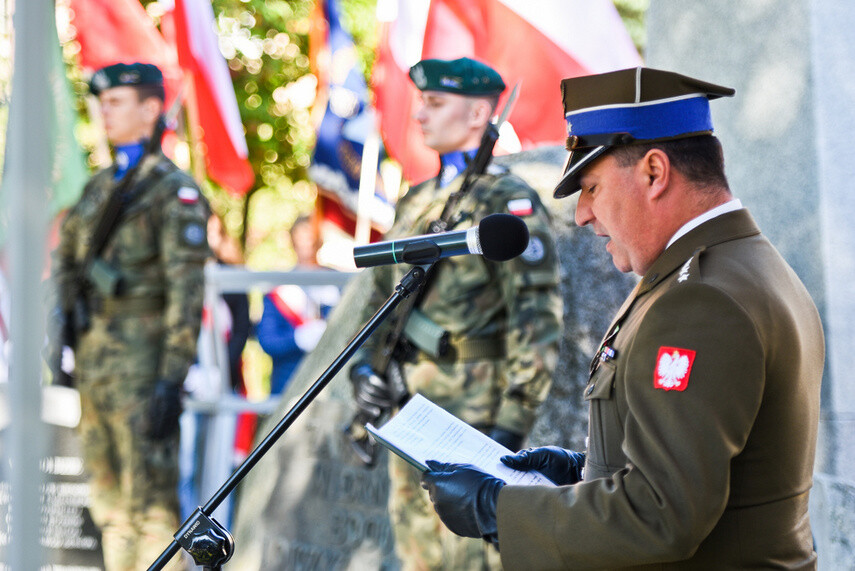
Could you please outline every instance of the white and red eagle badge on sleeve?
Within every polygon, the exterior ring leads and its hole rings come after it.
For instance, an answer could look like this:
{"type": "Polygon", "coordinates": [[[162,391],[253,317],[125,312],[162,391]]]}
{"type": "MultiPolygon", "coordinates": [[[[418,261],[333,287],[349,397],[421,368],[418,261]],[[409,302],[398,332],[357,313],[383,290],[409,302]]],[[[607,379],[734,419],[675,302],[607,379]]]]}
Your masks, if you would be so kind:
{"type": "Polygon", "coordinates": [[[692,350],[662,346],[659,350],[656,362],[656,368],[654,372],[654,388],[669,391],[669,390],[684,391],[687,387],[692,365],[695,358],[696,352],[692,350]]]}

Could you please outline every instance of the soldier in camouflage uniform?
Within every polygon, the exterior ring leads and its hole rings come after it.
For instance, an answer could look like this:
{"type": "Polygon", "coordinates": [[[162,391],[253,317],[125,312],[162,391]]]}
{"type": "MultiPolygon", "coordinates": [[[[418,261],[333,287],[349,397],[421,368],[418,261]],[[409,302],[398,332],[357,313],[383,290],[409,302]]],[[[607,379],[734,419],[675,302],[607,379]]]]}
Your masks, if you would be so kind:
{"type": "MultiPolygon", "coordinates": [[[[88,305],[88,329],[79,315],[76,324],[75,377],[83,408],[80,429],[85,466],[91,479],[91,515],[101,530],[104,557],[107,570],[135,570],[148,567],[170,543],[179,525],[177,493],[178,417],[180,413],[180,386],[194,357],[203,299],[203,264],[210,253],[205,232],[209,208],[196,183],[161,153],[158,145],[148,146],[163,108],[163,76],[155,66],[144,64],[115,64],[95,73],[89,89],[100,98],[107,135],[116,152],[115,164],[95,174],[61,226],[59,246],[54,254],[54,277],[61,312],[67,316],[82,297],[88,305]],[[100,279],[82,267],[87,250],[96,246],[91,238],[111,194],[122,190],[121,180],[137,166],[133,182],[126,190],[122,213],[95,264],[100,268],[100,279]],[[88,278],[78,289],[81,276],[88,278]]],[[[173,558],[172,565],[178,569],[179,558],[173,558]]]]}
{"type": "MultiPolygon", "coordinates": [[[[525,220],[531,235],[529,246],[522,256],[505,263],[491,262],[480,256],[463,256],[444,259],[436,265],[427,289],[410,318],[404,337],[411,346],[411,357],[403,366],[409,394],[419,393],[513,450],[518,450],[550,388],[560,332],[561,301],[557,291],[557,259],[546,210],[535,191],[521,179],[491,164],[456,205],[447,230],[462,230],[473,226],[491,213],[512,213],[525,220]],[[414,320],[431,323],[447,332],[448,349],[442,356],[423,350],[409,333],[414,320]]],[[[499,74],[484,64],[465,58],[456,61],[424,60],[410,69],[410,76],[422,93],[423,107],[416,116],[422,127],[426,144],[441,154],[441,175],[411,188],[396,206],[396,222],[384,238],[389,239],[428,233],[430,223],[439,218],[450,195],[460,189],[466,164],[473,157],[504,85],[499,74]]],[[[456,537],[441,524],[419,482],[419,473],[401,459],[390,454],[390,510],[398,555],[405,569],[500,569],[497,550],[484,541],[456,537]]],[[[370,353],[379,351],[386,336],[381,327],[355,358],[351,373],[358,405],[383,403],[384,379],[370,369],[370,353]]],[[[366,310],[365,321],[393,291],[410,266],[374,267],[374,289],[366,310]]]]}

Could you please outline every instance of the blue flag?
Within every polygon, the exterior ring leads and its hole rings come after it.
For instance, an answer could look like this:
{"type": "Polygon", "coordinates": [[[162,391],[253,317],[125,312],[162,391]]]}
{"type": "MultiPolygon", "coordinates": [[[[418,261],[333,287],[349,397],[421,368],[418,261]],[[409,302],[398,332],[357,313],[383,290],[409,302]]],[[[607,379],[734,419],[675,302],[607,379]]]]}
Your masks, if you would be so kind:
{"type": "MultiPolygon", "coordinates": [[[[331,217],[336,224],[353,234],[351,226],[356,212],[364,145],[367,138],[374,128],[374,114],[369,102],[366,82],[358,64],[356,51],[351,36],[341,25],[339,8],[337,0],[318,0],[322,6],[328,26],[327,40],[330,57],[327,80],[329,92],[324,115],[317,133],[317,139],[309,175],[318,186],[322,197],[337,202],[324,211],[342,210],[331,217]],[[340,214],[344,219],[338,219],[340,214]]],[[[375,194],[371,215],[373,221],[388,218],[392,208],[381,195],[375,194]]]]}

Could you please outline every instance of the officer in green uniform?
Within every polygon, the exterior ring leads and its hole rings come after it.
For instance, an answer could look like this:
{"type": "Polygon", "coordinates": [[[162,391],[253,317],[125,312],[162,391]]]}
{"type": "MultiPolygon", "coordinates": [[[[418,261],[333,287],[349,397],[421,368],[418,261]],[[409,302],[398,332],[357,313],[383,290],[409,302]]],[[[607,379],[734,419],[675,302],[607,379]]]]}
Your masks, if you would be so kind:
{"type": "Polygon", "coordinates": [[[816,307],[801,281],[760,231],[748,211],[732,195],[724,174],[722,148],[713,134],[708,100],[734,94],[733,90],[666,71],[640,68],[562,81],[570,154],[565,173],[554,194],[559,198],[579,192],[575,222],[605,237],[616,268],[643,276],[609,327],[592,363],[590,380],[583,394],[589,405],[589,442],[584,454],[546,446],[503,458],[504,463],[522,470],[541,469],[558,487],[513,487],[466,466],[432,463],[423,480],[443,521],[458,533],[485,537],[499,544],[506,569],[756,569],[763,568],[816,569],[807,508],[816,444],[824,350],[823,332],[816,307]]]}
{"type": "MultiPolygon", "coordinates": [[[[89,90],[99,98],[108,139],[115,150],[115,164],[95,174],[61,226],[59,244],[54,254],[54,277],[61,314],[69,315],[75,338],[75,377],[82,408],[80,430],[85,467],[91,479],[91,515],[101,530],[105,564],[108,571],[146,569],[169,544],[178,526],[177,478],[178,424],[181,383],[195,357],[195,345],[200,324],[204,282],[203,265],[210,253],[205,232],[209,208],[196,183],[161,153],[159,143],[149,144],[162,113],[164,99],[163,78],[159,68],[149,64],[114,64],[94,73],[89,90]],[[110,195],[124,191],[118,223],[99,246],[93,237],[110,195]],[[131,184],[122,183],[125,176],[132,176],[131,184]],[[90,261],[90,251],[101,251],[90,261]]],[[[178,557],[171,563],[178,569],[178,557]]]]}
{"type": "MultiPolygon", "coordinates": [[[[402,341],[409,349],[403,368],[408,392],[421,394],[513,450],[518,450],[550,388],[560,333],[561,300],[557,292],[557,258],[549,226],[550,217],[535,191],[519,178],[492,164],[452,208],[447,230],[461,230],[477,225],[481,218],[497,212],[520,215],[530,229],[530,245],[519,258],[500,264],[475,255],[446,258],[436,265],[423,296],[409,317],[402,341]],[[441,336],[446,346],[440,350],[431,342],[441,336]]],[[[428,233],[430,224],[439,219],[450,196],[461,188],[465,167],[473,157],[505,85],[497,72],[480,62],[465,58],[452,61],[424,60],[412,67],[409,75],[421,92],[423,105],[416,115],[428,146],[440,153],[441,171],[436,177],[411,188],[396,206],[396,222],[386,236],[386,240],[428,233]]],[[[418,472],[395,456],[390,459],[390,508],[398,555],[405,569],[483,569],[500,567],[497,552],[484,542],[456,537],[443,528],[420,485],[418,472]]],[[[378,330],[355,359],[351,372],[358,404],[373,403],[392,407],[385,380],[370,369],[371,354],[382,350],[386,332],[378,330]]],[[[364,317],[365,321],[389,297],[410,266],[374,267],[373,290],[364,317]]]]}

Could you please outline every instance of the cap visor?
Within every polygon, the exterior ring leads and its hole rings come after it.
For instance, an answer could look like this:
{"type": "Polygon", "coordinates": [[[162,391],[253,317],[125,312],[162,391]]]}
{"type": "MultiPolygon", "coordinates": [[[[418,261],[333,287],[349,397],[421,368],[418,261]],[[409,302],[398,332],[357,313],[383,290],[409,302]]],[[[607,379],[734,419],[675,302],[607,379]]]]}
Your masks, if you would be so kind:
{"type": "Polygon", "coordinates": [[[563,177],[558,183],[555,188],[553,196],[557,199],[566,197],[580,190],[579,176],[582,169],[609,149],[611,145],[602,145],[593,148],[576,150],[571,151],[565,164],[563,177]]]}

